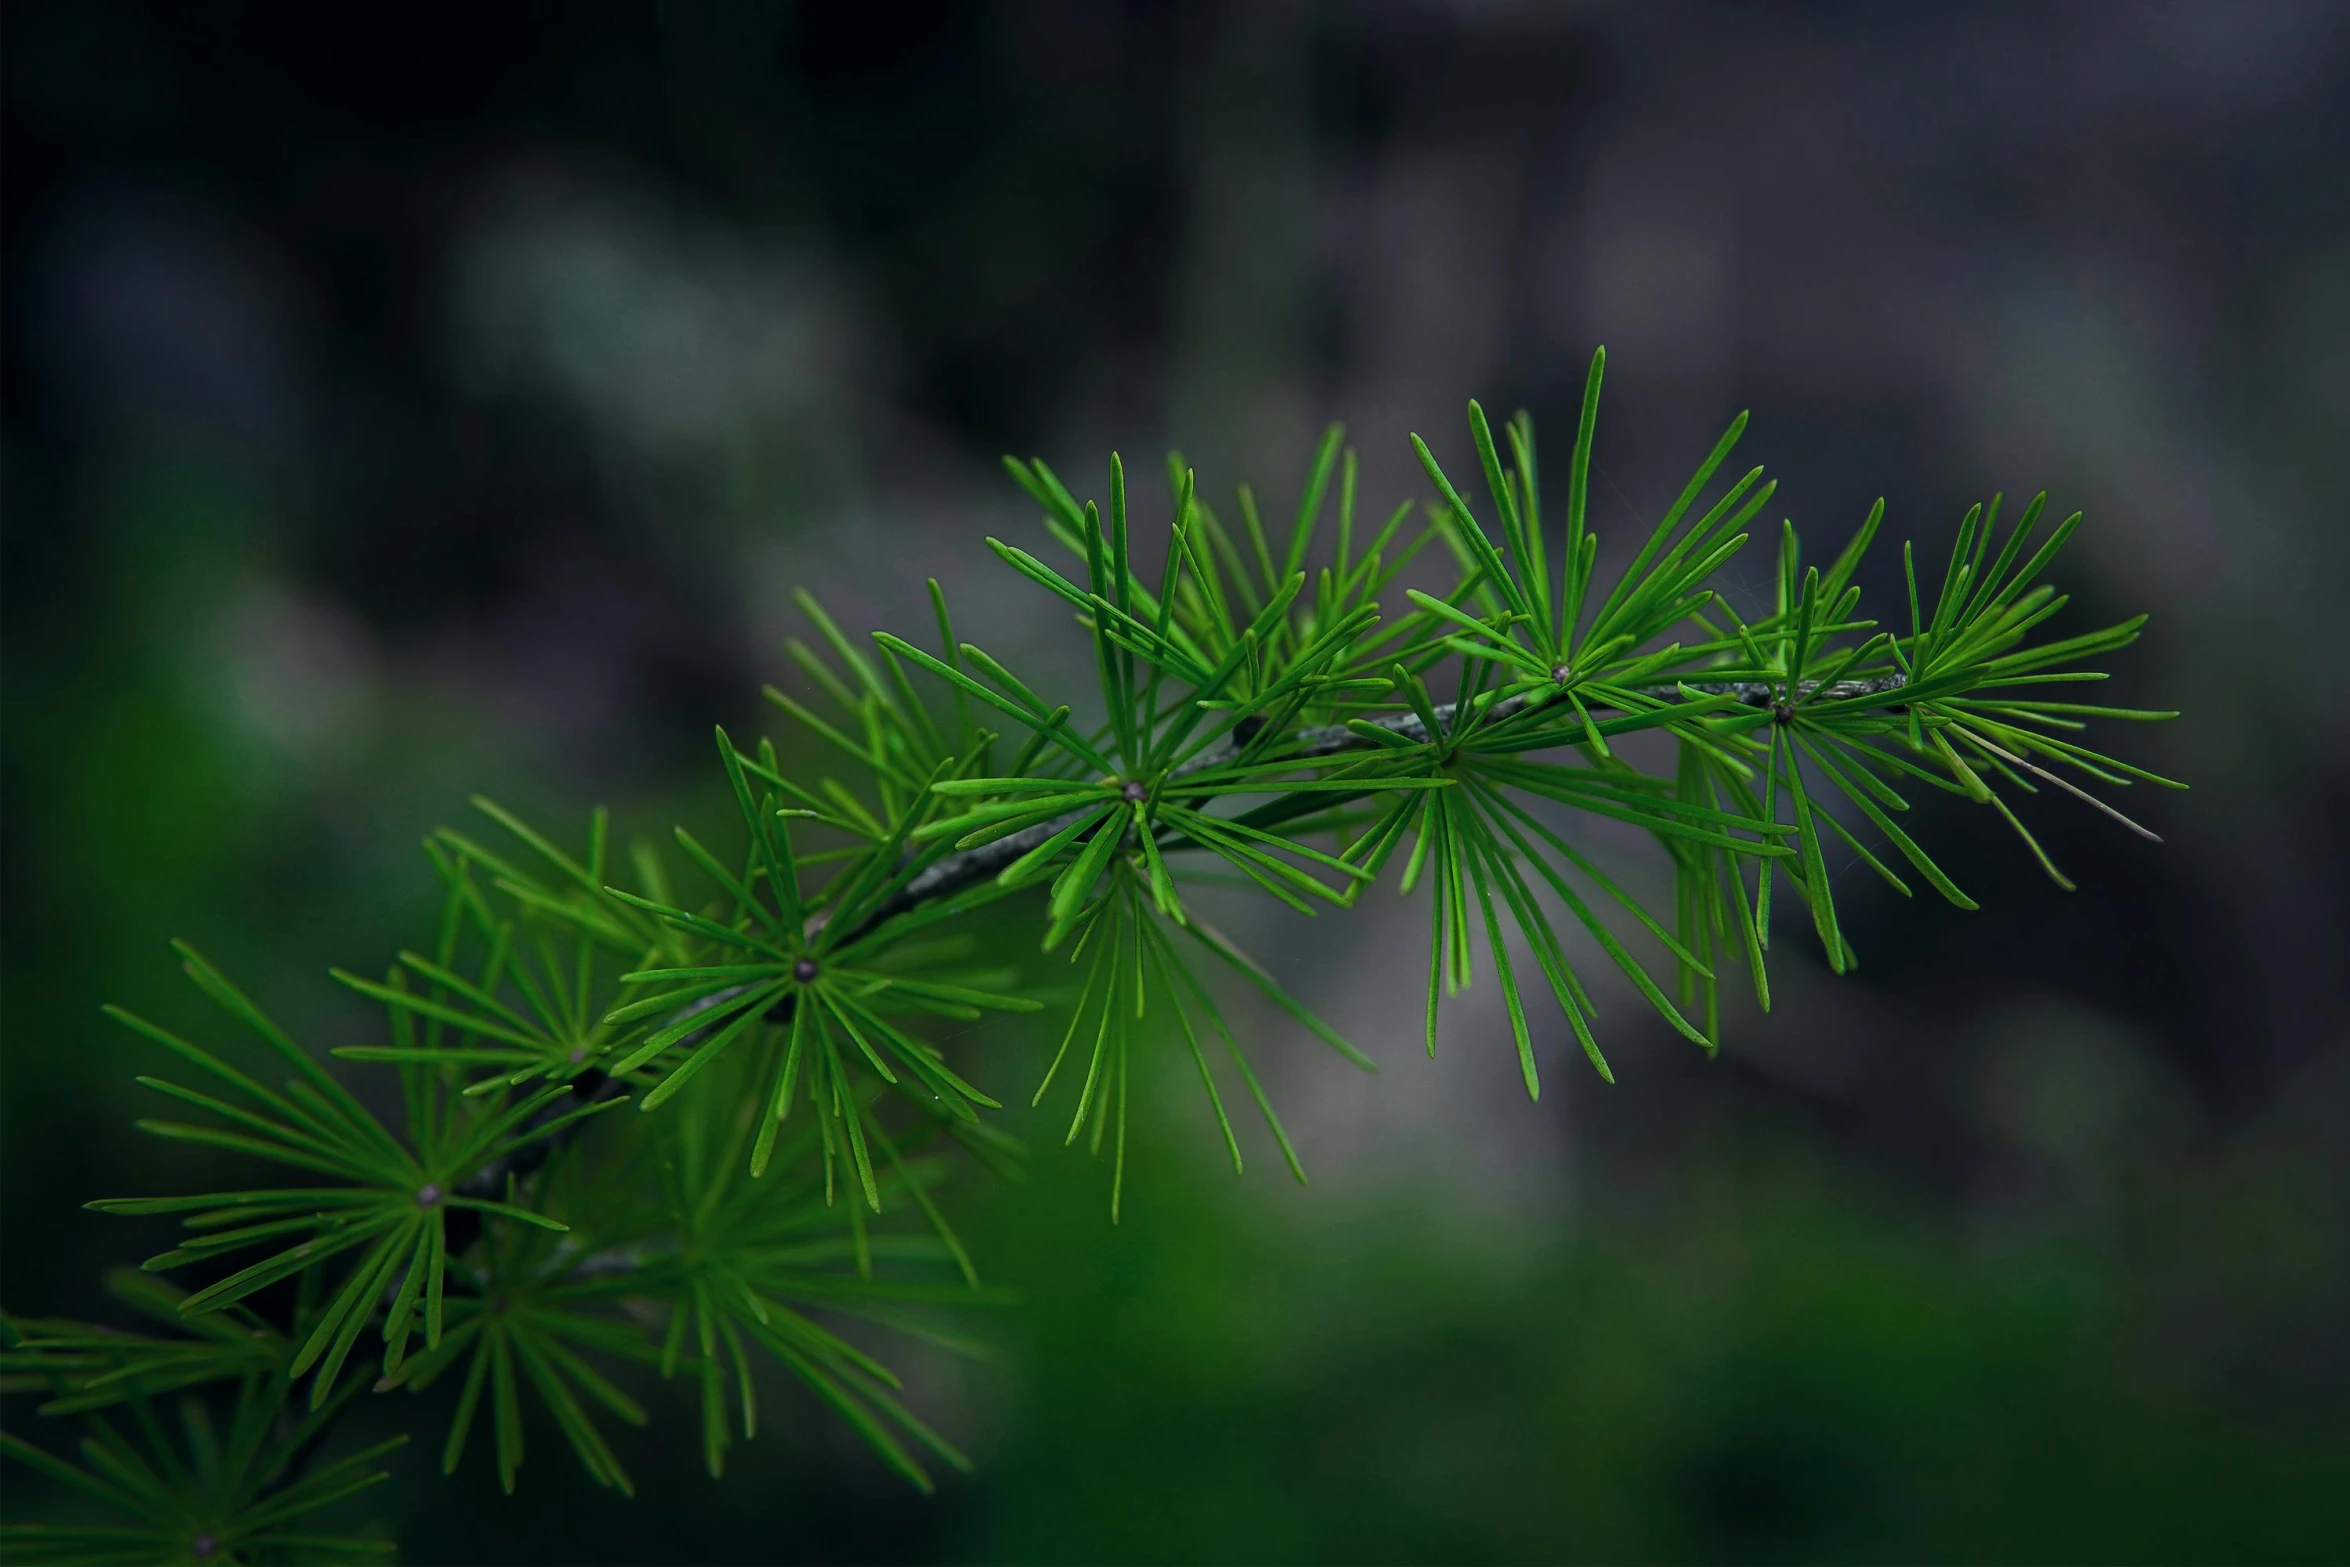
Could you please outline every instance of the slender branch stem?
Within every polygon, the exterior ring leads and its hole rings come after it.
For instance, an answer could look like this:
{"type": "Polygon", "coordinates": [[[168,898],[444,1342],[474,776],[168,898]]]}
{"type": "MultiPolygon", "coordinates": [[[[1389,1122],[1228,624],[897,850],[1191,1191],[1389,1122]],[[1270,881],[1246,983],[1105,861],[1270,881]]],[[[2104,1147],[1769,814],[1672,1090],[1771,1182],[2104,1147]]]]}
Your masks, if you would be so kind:
{"type": "MultiPolygon", "coordinates": [[[[1003,869],[1068,826],[1077,816],[1073,812],[937,861],[882,904],[860,925],[858,935],[934,899],[954,894],[1003,869]]],[[[1271,760],[1308,761],[1376,745],[1345,724],[1302,729],[1271,760]]],[[[1749,706],[1768,707],[1785,696],[1784,683],[1739,680],[1735,682],[1689,682],[1669,687],[1646,688],[1643,694],[1669,698],[1686,690],[1709,696],[1730,696],[1749,706]]],[[[1902,688],[1906,679],[1897,673],[1869,679],[1839,681],[1823,688],[1816,682],[1798,683],[1798,700],[1836,700],[1880,694],[1902,688]]],[[[1499,722],[1548,705],[1555,697],[1539,690],[1492,703],[1479,715],[1485,723],[1499,722]]],[[[1430,739],[1416,712],[1379,715],[1365,721],[1413,742],[1430,739]]],[[[1228,742],[1204,752],[1175,770],[1175,777],[1206,771],[1230,762],[1247,747],[1228,742]]],[[[1448,702],[1433,709],[1438,722],[1449,727],[1456,705],[1448,702]]]]}

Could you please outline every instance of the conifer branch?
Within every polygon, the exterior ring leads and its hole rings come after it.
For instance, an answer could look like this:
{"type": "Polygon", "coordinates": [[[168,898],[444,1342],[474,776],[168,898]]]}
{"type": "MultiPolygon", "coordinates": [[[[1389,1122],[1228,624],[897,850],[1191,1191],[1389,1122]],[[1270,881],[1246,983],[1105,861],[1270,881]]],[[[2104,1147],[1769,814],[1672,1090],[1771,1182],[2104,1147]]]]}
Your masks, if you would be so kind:
{"type": "Polygon", "coordinates": [[[1857,575],[1883,504],[1823,569],[1782,525],[1768,613],[1744,620],[1712,587],[1773,492],[1754,469],[1699,509],[1745,425],[1740,415],[1612,585],[1598,583],[1586,492],[1603,357],[1594,357],[1564,495],[1546,523],[1531,420],[1469,421],[1491,527],[1414,437],[1438,505],[1356,534],[1354,455],[1326,434],[1285,537],[1241,491],[1241,529],[1226,529],[1173,460],[1170,546],[1155,586],[1134,571],[1125,472],[1113,457],[1107,503],[1080,505],[1043,463],[1007,463],[1078,570],[990,540],[1006,565],[1069,606],[1090,635],[1104,727],[1081,734],[1070,713],[955,633],[935,582],[936,653],[883,631],[862,647],[801,596],[828,654],[790,645],[833,713],[771,688],[779,707],[854,763],[858,785],[791,778],[774,744],[717,741],[743,840],[713,848],[679,830],[691,892],[650,844],[613,863],[600,811],[578,856],[486,800],[495,846],[445,829],[426,846],[445,896],[437,925],[380,973],[336,977],[383,1007],[387,1034],[331,1054],[396,1070],[407,1118],[396,1131],[209,963],[182,947],[188,978],[274,1067],[258,1075],[143,1018],[114,1014],[205,1084],[141,1081],[213,1123],[142,1122],[154,1134],[290,1167],[282,1187],[94,1202],[101,1212],[179,1216],[184,1234],[147,1268],[201,1271],[186,1294],[145,1273],[134,1302],[184,1335],[131,1341],[73,1324],[0,1324],[0,1369],[45,1379],[61,1414],[221,1382],[308,1392],[309,1417],[287,1415],[260,1525],[343,1483],[341,1466],[310,1472],[328,1421],[365,1385],[347,1366],[372,1328],[385,1390],[463,1381],[442,1461],[456,1467],[478,1422],[509,1491],[522,1458],[523,1389],[541,1399],[598,1485],[632,1486],[597,1419],[647,1417],[592,1360],[638,1360],[699,1390],[705,1465],[754,1428],[754,1357],[780,1360],[912,1485],[966,1460],[901,1403],[879,1361],[791,1303],[895,1313],[990,1299],[932,1189],[960,1155],[1002,1170],[1021,1152],[921,1020],[1041,1009],[1053,992],[1004,971],[962,968],[955,925],[1002,895],[1041,888],[1042,948],[1077,965],[1076,1001],[1036,1096],[1076,1088],[1067,1139],[1109,1156],[1111,1219],[1120,1216],[1133,1063],[1151,1049],[1187,1049],[1236,1173],[1244,1161],[1224,1095],[1234,1078],[1294,1174],[1304,1166],[1203,969],[1247,986],[1355,1065],[1372,1063],[1186,905],[1195,880],[1233,882],[1302,911],[1349,906],[1394,863],[1431,910],[1425,1037],[1435,1052],[1439,1005],[1484,966],[1500,990],[1526,1091],[1541,1088],[1529,999],[1545,990],[1593,1068],[1611,1082],[1581,965],[1612,964],[1666,1025],[1711,1052],[1723,1042],[1722,984],[1740,979],[1766,1010],[1772,911],[1807,916],[1832,971],[1854,963],[1830,857],[1857,859],[1905,897],[1912,874],[1959,908],[1976,906],[1898,820],[1919,787],[1992,808],[2067,888],[2015,806],[2049,784],[2152,836],[2084,785],[2182,787],[2076,739],[2091,722],[2176,716],[2041,698],[2043,685],[2105,678],[2084,665],[2133,641],[2143,620],[2033,643],[2066,600],[2040,578],[2080,519],[2041,533],[2039,498],[1998,541],[1998,499],[1965,516],[1936,593],[1905,546],[1906,628],[1859,618],[1857,575]],[[1672,861],[1673,908],[1654,914],[1556,826],[1561,811],[1638,828],[1672,861]],[[1398,574],[1431,542],[1459,569],[1446,596],[1403,586],[1398,574]],[[1644,732],[1671,750],[1671,771],[1649,773],[1610,742],[1644,732]],[[292,1282],[286,1322],[265,1321],[258,1291],[292,1282]],[[999,763],[997,714],[1028,735],[999,763]],[[591,1156],[577,1134],[597,1117],[613,1123],[591,1156]]]}

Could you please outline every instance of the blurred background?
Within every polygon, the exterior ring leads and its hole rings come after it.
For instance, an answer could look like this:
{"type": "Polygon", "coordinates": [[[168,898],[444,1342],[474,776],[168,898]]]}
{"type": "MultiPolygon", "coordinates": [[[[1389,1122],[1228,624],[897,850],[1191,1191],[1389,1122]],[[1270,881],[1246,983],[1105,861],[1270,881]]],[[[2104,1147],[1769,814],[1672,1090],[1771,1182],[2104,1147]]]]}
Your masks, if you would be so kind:
{"type": "MultiPolygon", "coordinates": [[[[1425,908],[1384,895],[1342,920],[1251,913],[1246,940],[1386,1069],[1367,1081],[1274,1017],[1241,1012],[1315,1180],[1296,1188],[1259,1137],[1244,1181],[1221,1169],[1195,1084],[1155,1096],[1113,1230],[1103,1172],[1036,1116],[1033,1178],[956,1194],[987,1274],[1021,1292],[976,1370],[913,1359],[919,1402],[979,1465],[918,1499],[796,1394],[713,1484],[675,1407],[623,1446],[642,1498],[593,1490],[546,1429],[511,1501],[479,1466],[437,1476],[438,1409],[366,1506],[417,1561],[1911,1559],[2342,1560],[2350,1545],[2350,678],[2330,617],[2350,568],[2350,11],[2337,4],[1226,4],[307,6],[19,0],[5,16],[5,917],[0,1256],[11,1311],[109,1314],[97,1277],[152,1238],[77,1205],[201,1179],[198,1164],[129,1130],[152,1059],[95,1015],[106,998],[180,1024],[197,1018],[163,943],[186,935],[312,1040],[369,1027],[323,975],[415,942],[430,892],[417,841],[479,790],[558,822],[603,801],[644,834],[723,809],[708,725],[755,732],[805,585],[851,630],[924,625],[923,576],[945,582],[966,634],[1016,665],[1092,681],[1054,607],[992,562],[982,539],[1040,535],[996,458],[1039,453],[1093,494],[1112,447],[1146,470],[1178,443],[1223,505],[1240,479],[1292,496],[1320,425],[1348,420],[1373,511],[1422,491],[1406,432],[1465,463],[1464,399],[1531,409],[1563,455],[1591,346],[1611,350],[1592,515],[1618,559],[1740,407],[1785,511],[1831,549],[1881,493],[1891,537],[1941,551],[1970,502],[2043,489],[2090,519],[2060,571],[2072,630],[2153,611],[2101,700],[2186,710],[2113,744],[2194,791],[2130,798],[2163,846],[2044,796],[2027,819],[2082,890],[2056,890],[1986,812],[1928,805],[1919,832],[1986,907],[1974,916],[1840,879],[1861,970],[1834,981],[1795,922],[1780,930],[1774,1013],[1736,1012],[1711,1063],[1624,998],[1604,1018],[1619,1085],[1599,1084],[1554,1016],[1529,1105],[1490,985],[1449,1013],[1440,1060],[1417,1042],[1425,908]]],[[[1036,1039],[1008,1037],[977,1070],[997,1091],[1033,1081],[1036,1039]]]]}

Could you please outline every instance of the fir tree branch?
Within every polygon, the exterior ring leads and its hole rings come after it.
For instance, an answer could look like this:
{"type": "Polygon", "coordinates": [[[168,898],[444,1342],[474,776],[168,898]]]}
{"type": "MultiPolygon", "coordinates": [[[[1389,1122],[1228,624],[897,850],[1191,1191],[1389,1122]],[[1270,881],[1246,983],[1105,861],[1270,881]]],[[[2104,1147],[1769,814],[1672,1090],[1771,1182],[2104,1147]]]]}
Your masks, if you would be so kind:
{"type": "Polygon", "coordinates": [[[1408,840],[1399,889],[1425,888],[1432,914],[1426,1038],[1436,1052],[1439,1000],[1468,982],[1480,922],[1530,1097],[1540,1088],[1511,923],[1596,1071],[1613,1082],[1543,889],[1677,1031],[1711,1052],[1722,1037],[1716,974],[1743,954],[1762,1008],[1774,879],[1810,914],[1833,972],[1856,961],[1835,912],[1829,851],[1844,843],[1905,897],[1904,866],[1959,908],[1977,907],[1892,818],[1914,782],[1995,807],[2061,886],[2066,882],[1999,792],[2049,782],[2151,835],[2064,777],[2185,787],[2069,739],[2089,718],[2164,719],[2176,714],[2028,699],[2012,687],[2105,678],[2078,663],[2133,641],[2144,618],[2047,643],[2024,639],[2067,601],[2039,576],[2081,518],[2075,512],[2027,554],[2046,497],[2033,499],[1994,556],[1997,497],[1963,521],[1938,595],[1922,595],[1907,546],[1908,635],[1856,618],[1855,571],[1882,518],[1881,501],[1832,563],[1805,565],[1792,522],[1782,525],[1772,613],[1748,624],[1708,586],[1772,491],[1755,470],[1687,519],[1746,422],[1741,415],[1596,609],[1585,480],[1604,355],[1593,359],[1552,573],[1527,417],[1508,426],[1509,469],[1479,406],[1469,409],[1499,542],[1414,437],[1444,503],[1420,538],[1387,551],[1411,504],[1359,555],[1351,529],[1355,459],[1326,434],[1286,545],[1268,539],[1245,489],[1246,560],[1173,459],[1174,532],[1156,593],[1132,572],[1124,470],[1113,456],[1108,506],[1078,505],[1043,464],[1007,464],[1084,567],[1081,586],[1026,552],[989,540],[1009,565],[1072,605],[1091,632],[1105,715],[1091,732],[956,633],[933,581],[941,658],[882,630],[863,652],[804,594],[800,601],[839,663],[790,647],[849,720],[843,728],[770,687],[773,700],[873,776],[877,802],[840,783],[794,784],[773,746],[715,738],[750,845],[739,860],[676,836],[734,908],[677,895],[652,845],[631,846],[635,891],[616,886],[603,811],[577,858],[488,800],[475,802],[522,846],[486,847],[446,829],[426,846],[447,888],[437,940],[373,977],[336,976],[388,1008],[391,1040],[333,1053],[400,1067],[410,1131],[399,1140],[219,973],[183,948],[196,986],[305,1074],[281,1096],[173,1033],[116,1016],[251,1103],[142,1080],[239,1128],[141,1124],[352,1184],[92,1204],[111,1213],[182,1213],[191,1237],[149,1267],[201,1262],[252,1245],[289,1248],[171,1307],[208,1311],[300,1270],[298,1377],[317,1365],[312,1418],[259,1483],[274,1508],[305,1494],[343,1359],[380,1313],[385,1388],[424,1385],[471,1354],[445,1464],[460,1458],[488,1368],[502,1483],[521,1461],[515,1354],[596,1482],[631,1489],[579,1396],[635,1424],[646,1417],[574,1351],[658,1361],[666,1378],[696,1343],[707,1465],[715,1476],[729,1438],[723,1384],[741,1385],[743,1435],[754,1429],[744,1335],[772,1349],[917,1486],[930,1483],[901,1436],[962,1467],[966,1461],[882,1391],[889,1374],[807,1318],[779,1329],[761,1294],[833,1303],[943,1299],[924,1281],[876,1279],[874,1259],[974,1266],[927,1191],[944,1166],[907,1160],[880,1116],[879,1078],[991,1166],[1017,1145],[978,1114],[1003,1108],[887,1014],[1040,1010],[1045,997],[955,966],[967,938],[903,938],[1051,876],[1044,947],[1092,962],[1038,1103],[1078,1039],[1083,1083],[1067,1139],[1115,1149],[1111,1221],[1123,1190],[1130,1046],[1151,1003],[1188,1041],[1237,1173],[1243,1157],[1201,1043],[1219,1035],[1293,1173],[1305,1171],[1218,1004],[1176,943],[1193,941],[1358,1066],[1373,1064],[1185,906],[1166,856],[1192,850],[1293,908],[1350,904],[1408,840]],[[664,1206],[571,1238],[564,1223],[609,1199],[564,1186],[556,1214],[531,1213],[521,1192],[632,1086],[676,1119],[615,1151],[657,1167],[596,1173],[635,1195],[656,1179],[664,1206]],[[1671,928],[1537,817],[1547,802],[1646,828],[1674,862],[1671,928]],[[1378,600],[1423,543],[1438,537],[1458,558],[1460,586],[1382,631],[1378,600]],[[1606,899],[1672,954],[1677,1002],[1591,906],[1606,899]],[[1609,751],[1608,736],[1655,728],[1678,749],[1674,773],[1657,777],[1609,751]],[[1316,517],[1335,474],[1341,495],[1336,557],[1303,603],[1316,517]],[[1033,733],[1002,777],[973,704],[1004,713],[1033,733]],[[909,1194],[934,1235],[869,1235],[885,1191],[909,1194]],[[641,1293],[672,1308],[660,1348],[613,1310],[641,1293]],[[952,725],[908,681],[918,670],[950,688],[952,725]],[[1427,681],[1457,656],[1460,700],[1437,703],[1427,681]],[[1857,811],[1885,840],[1882,859],[1829,806],[1857,811]],[[817,1124],[778,1146],[777,1130],[801,1100],[817,1124]],[[1643,654],[1688,619],[1705,640],[1643,654]],[[1650,683],[1671,669],[1768,677],[1650,683]],[[853,843],[794,847],[807,823],[853,843]],[[471,1253],[460,1293],[444,1290],[445,1264],[471,1253]],[[776,1157],[805,1177],[757,1186],[776,1157]],[[1300,839],[1340,832],[1338,855],[1300,839]],[[1345,721],[1299,727],[1308,707],[1345,721]]]}

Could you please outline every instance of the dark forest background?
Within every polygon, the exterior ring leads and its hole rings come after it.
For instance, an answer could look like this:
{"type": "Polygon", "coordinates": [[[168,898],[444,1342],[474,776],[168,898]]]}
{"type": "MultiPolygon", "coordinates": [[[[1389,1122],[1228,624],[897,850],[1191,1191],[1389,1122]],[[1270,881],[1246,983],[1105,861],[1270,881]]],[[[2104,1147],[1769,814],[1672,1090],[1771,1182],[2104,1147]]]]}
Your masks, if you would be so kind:
{"type": "MultiPolygon", "coordinates": [[[[927,1501],[903,1489],[791,1392],[719,1485],[702,1476],[682,1404],[623,1449],[645,1495],[597,1493],[546,1428],[510,1501],[481,1464],[437,1475],[442,1405],[370,1409],[420,1434],[364,1504],[416,1560],[2343,1559],[2350,1543],[2350,690],[2336,617],[2350,570],[2350,9],[2334,3],[1825,5],[1380,3],[286,6],[19,0],[5,14],[4,702],[3,1297],[13,1312],[106,1313],[97,1278],[154,1237],[78,1204],[200,1180],[199,1161],[130,1131],[149,1058],[96,1005],[194,1017],[163,942],[190,937],[306,1037],[334,1043],[370,1025],[324,976],[414,942],[431,893],[416,841],[480,790],[559,821],[606,801],[633,833],[722,808],[707,726],[755,730],[804,584],[852,629],[923,624],[922,576],[944,580],[968,633],[1022,668],[1066,656],[1068,628],[980,542],[1036,531],[995,459],[1036,452],[1083,478],[1181,444],[1211,491],[1292,492],[1321,423],[1347,419],[1375,510],[1420,491],[1405,432],[1463,455],[1462,403],[1529,407],[1563,453],[1592,344],[1611,350],[1593,517],[1621,549],[1738,410],[1817,550],[1887,496],[1889,535],[1943,550],[1967,505],[1997,489],[2089,513],[2061,575],[2073,628],[2154,612],[2107,692],[2187,716],[2116,743],[2194,791],[2132,798],[2161,847],[2056,799],[2028,819],[2082,890],[2059,892],[1985,812],[1936,807],[1920,831],[1986,905],[1974,916],[1843,879],[1862,969],[1832,981],[1795,924],[1780,930],[1779,1001],[1707,1063],[1629,1000],[1608,1010],[1618,1087],[1593,1080],[1552,1018],[1542,1102],[1526,1103],[1490,985],[1455,1015],[1433,1064],[1416,1039],[1425,909],[1384,897],[1344,920],[1257,916],[1246,938],[1387,1069],[1367,1083],[1267,1016],[1249,1014],[1315,1183],[1222,1173],[1192,1092],[1170,1083],[1110,1228],[1101,1173],[1039,1121],[1033,1179],[958,1197],[988,1274],[1022,1292],[977,1370],[916,1360],[919,1400],[980,1464],[927,1501]]],[[[44,1499],[12,1470],[11,1515],[44,1499]]]]}

